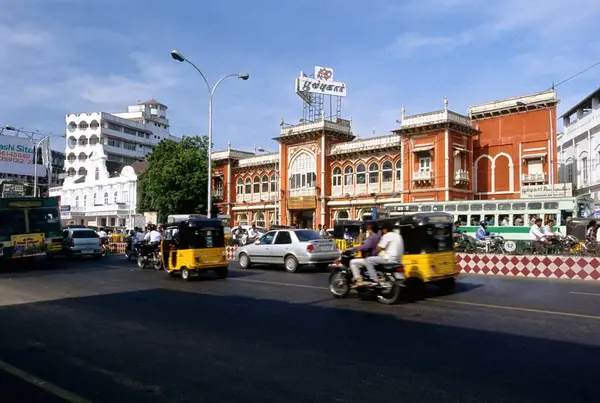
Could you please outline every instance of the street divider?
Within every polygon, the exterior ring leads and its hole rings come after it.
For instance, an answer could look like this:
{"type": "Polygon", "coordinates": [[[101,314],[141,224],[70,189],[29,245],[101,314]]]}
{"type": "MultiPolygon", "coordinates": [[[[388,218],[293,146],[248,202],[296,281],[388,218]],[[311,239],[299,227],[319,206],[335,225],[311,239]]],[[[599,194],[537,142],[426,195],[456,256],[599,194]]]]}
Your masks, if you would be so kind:
{"type": "MultiPolygon", "coordinates": [[[[584,257],[529,255],[470,254],[465,253],[457,253],[455,258],[462,273],[471,274],[526,277],[535,278],[544,278],[586,280],[596,281],[600,279],[600,257],[584,257]]],[[[228,260],[234,260],[237,247],[233,246],[226,246],[226,255],[228,260]]]]}

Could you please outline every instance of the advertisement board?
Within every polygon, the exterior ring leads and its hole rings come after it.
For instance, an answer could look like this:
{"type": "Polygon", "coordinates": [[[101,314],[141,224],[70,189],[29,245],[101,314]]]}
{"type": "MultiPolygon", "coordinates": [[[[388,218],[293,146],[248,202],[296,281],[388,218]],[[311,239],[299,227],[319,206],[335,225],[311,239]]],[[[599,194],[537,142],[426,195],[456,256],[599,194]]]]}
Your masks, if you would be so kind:
{"type": "MultiPolygon", "coordinates": [[[[34,147],[30,139],[21,137],[0,135],[0,173],[19,175],[23,175],[34,176],[34,147]]],[[[38,164],[37,169],[37,176],[46,176],[46,169],[42,164],[38,164]]]]}
{"type": "Polygon", "coordinates": [[[12,257],[13,259],[45,255],[45,241],[44,243],[45,238],[43,233],[34,234],[12,235],[11,239],[12,257]]]}
{"type": "Polygon", "coordinates": [[[521,186],[521,198],[534,198],[557,197],[573,197],[572,183],[561,183],[561,184],[547,185],[531,185],[521,186]]]}
{"type": "Polygon", "coordinates": [[[314,78],[309,77],[302,73],[300,77],[296,79],[296,93],[300,94],[303,93],[315,93],[333,96],[344,97],[347,95],[345,83],[339,82],[333,80],[333,69],[320,66],[315,66],[315,71],[314,78]]]}

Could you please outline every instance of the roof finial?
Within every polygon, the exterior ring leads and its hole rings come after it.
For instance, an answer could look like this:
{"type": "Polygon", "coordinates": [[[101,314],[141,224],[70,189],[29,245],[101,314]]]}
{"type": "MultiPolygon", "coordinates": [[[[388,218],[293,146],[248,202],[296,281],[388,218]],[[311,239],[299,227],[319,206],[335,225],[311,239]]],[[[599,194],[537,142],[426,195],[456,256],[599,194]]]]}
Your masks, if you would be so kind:
{"type": "Polygon", "coordinates": [[[283,127],[284,125],[284,120],[285,119],[281,118],[280,125],[280,127],[283,127]]]}
{"type": "Polygon", "coordinates": [[[401,110],[401,119],[404,120],[405,118],[406,109],[404,104],[403,103],[401,110]]]}
{"type": "Polygon", "coordinates": [[[444,108],[447,112],[448,108],[448,98],[446,95],[444,98],[444,108]]]}
{"type": "Polygon", "coordinates": [[[228,151],[231,150],[231,142],[232,141],[228,140],[227,145],[227,149],[228,151]]]}

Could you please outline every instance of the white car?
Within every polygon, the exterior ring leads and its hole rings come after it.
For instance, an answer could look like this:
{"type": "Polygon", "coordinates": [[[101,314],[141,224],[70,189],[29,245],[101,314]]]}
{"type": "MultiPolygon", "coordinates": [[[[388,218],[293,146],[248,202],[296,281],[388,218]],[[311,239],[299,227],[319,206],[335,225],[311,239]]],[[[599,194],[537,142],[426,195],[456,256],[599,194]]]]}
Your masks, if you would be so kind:
{"type": "Polygon", "coordinates": [[[341,257],[335,241],[331,239],[322,239],[316,231],[301,229],[283,229],[268,232],[253,244],[246,245],[237,249],[236,258],[242,268],[249,268],[253,264],[261,264],[284,265],[287,272],[296,272],[299,267],[306,265],[314,265],[320,270],[324,270],[335,261],[341,257]]]}

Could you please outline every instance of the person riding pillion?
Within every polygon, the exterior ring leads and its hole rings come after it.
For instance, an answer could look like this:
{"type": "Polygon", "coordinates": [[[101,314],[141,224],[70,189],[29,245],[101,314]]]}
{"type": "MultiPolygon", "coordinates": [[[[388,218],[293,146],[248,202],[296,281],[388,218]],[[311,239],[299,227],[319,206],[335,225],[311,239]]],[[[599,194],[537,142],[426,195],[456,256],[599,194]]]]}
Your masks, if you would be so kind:
{"type": "MultiPolygon", "coordinates": [[[[382,235],[375,224],[370,224],[366,226],[369,235],[362,245],[354,248],[347,249],[346,252],[362,252],[363,258],[351,259],[349,266],[352,272],[356,288],[365,285],[361,273],[361,268],[366,267],[364,255],[373,256],[377,255],[377,246],[379,243],[382,235]]],[[[377,278],[376,273],[372,280],[375,282],[377,278]]],[[[372,276],[373,275],[370,271],[368,275],[372,276]]]]}
{"type": "Polygon", "coordinates": [[[149,227],[150,231],[146,233],[145,237],[144,238],[145,241],[149,241],[150,244],[156,244],[161,242],[162,238],[162,233],[155,227],[157,226],[149,225],[149,227]]]}
{"type": "Polygon", "coordinates": [[[404,244],[402,236],[393,231],[393,223],[386,223],[385,224],[382,230],[383,234],[377,246],[378,255],[365,258],[365,264],[372,281],[377,285],[379,284],[379,279],[375,270],[375,266],[379,264],[402,264],[402,257],[404,253],[404,244]]]}

